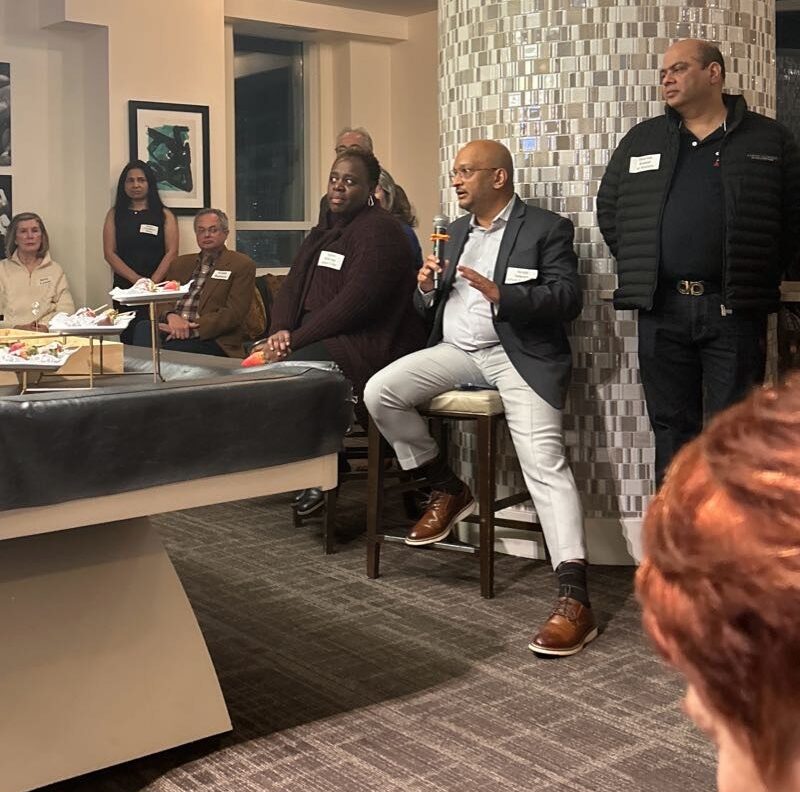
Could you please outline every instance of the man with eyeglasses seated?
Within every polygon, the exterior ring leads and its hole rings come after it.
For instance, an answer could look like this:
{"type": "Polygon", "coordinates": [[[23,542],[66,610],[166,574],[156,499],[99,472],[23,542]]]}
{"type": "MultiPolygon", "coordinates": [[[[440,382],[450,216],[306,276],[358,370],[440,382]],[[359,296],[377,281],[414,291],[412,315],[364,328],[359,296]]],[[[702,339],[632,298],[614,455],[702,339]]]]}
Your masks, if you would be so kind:
{"type": "MultiPolygon", "coordinates": [[[[179,256],[169,267],[166,278],[183,284],[191,280],[192,285],[187,295],[181,297],[172,307],[161,309],[159,325],[162,348],[170,350],[239,358],[244,358],[245,322],[254,294],[256,265],[247,255],[228,250],[225,244],[229,230],[228,216],[219,209],[201,209],[194,219],[194,228],[200,253],[179,256]]],[[[151,346],[150,321],[138,323],[134,335],[134,345],[151,346]]]]}
{"type": "Polygon", "coordinates": [[[586,558],[581,503],[565,454],[562,430],[562,411],[571,370],[571,352],[564,324],[580,314],[582,301],[571,222],[551,212],[525,204],[514,192],[512,159],[509,150],[493,140],[471,142],[458,153],[451,176],[459,206],[469,213],[451,224],[443,262],[429,255],[418,274],[417,308],[433,322],[427,348],[397,360],[370,378],[363,398],[374,421],[395,452],[402,467],[427,482],[433,492],[426,512],[406,536],[406,544],[421,546],[444,540],[458,521],[472,512],[476,501],[446,461],[446,449],[439,449],[415,407],[446,391],[468,383],[499,390],[520,465],[539,518],[560,586],[557,605],[528,647],[537,654],[560,656],[575,654],[598,635],[586,585],[586,558]]]}

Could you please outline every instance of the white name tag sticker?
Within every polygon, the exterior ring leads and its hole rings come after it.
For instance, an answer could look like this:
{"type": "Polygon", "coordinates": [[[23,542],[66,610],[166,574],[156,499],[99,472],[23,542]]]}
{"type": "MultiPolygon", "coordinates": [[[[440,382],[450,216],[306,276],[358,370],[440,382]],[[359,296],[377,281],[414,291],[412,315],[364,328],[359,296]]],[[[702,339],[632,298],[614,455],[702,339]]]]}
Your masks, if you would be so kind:
{"type": "Polygon", "coordinates": [[[630,158],[629,167],[629,173],[637,173],[659,169],[660,165],[661,154],[659,153],[630,158]]]}
{"type": "Polygon", "coordinates": [[[158,235],[159,231],[158,226],[150,224],[140,224],[140,233],[152,235],[158,235]]]}
{"type": "Polygon", "coordinates": [[[232,271],[226,270],[214,270],[211,274],[212,279],[225,280],[227,281],[230,277],[232,271]]]}
{"type": "Polygon", "coordinates": [[[343,254],[340,254],[329,251],[321,251],[318,261],[318,266],[330,268],[336,270],[341,270],[345,258],[343,254]]]}
{"type": "Polygon", "coordinates": [[[515,267],[508,267],[505,278],[505,284],[517,284],[535,280],[538,276],[538,270],[536,269],[521,268],[515,267]]]}
{"type": "Polygon", "coordinates": [[[52,281],[50,277],[41,277],[39,280],[39,285],[42,286],[50,284],[52,281]]]}

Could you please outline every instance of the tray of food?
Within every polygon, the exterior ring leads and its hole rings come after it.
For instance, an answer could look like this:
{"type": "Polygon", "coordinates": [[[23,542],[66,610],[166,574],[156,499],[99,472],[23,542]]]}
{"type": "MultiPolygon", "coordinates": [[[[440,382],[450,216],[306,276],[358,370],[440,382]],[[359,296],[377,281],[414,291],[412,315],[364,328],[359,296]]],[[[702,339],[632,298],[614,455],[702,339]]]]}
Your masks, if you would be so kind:
{"type": "Polygon", "coordinates": [[[141,278],[128,289],[113,288],[109,293],[114,300],[125,305],[140,305],[157,302],[174,300],[178,297],[186,295],[189,291],[192,281],[182,284],[174,280],[155,283],[150,278],[141,278]]]}
{"type": "Polygon", "coordinates": [[[57,341],[47,342],[35,342],[18,341],[8,344],[0,344],[0,370],[6,370],[21,371],[25,370],[44,371],[54,371],[62,367],[73,353],[78,351],[78,347],[67,347],[57,341]]]}
{"type": "Polygon", "coordinates": [[[115,335],[126,329],[131,321],[136,315],[135,311],[121,313],[113,309],[102,310],[85,307],[72,314],[58,313],[50,320],[49,329],[50,333],[66,334],[78,336],[115,335]]]}

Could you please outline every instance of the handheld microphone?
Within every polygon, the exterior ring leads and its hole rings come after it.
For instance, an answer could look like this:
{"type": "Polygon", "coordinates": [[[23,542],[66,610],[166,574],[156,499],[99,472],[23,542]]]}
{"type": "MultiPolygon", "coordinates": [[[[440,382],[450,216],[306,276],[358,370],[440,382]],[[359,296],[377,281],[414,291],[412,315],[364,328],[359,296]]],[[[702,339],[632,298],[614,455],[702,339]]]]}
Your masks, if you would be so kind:
{"type": "MultiPolygon", "coordinates": [[[[442,215],[438,215],[433,218],[433,232],[430,237],[433,244],[432,254],[439,260],[439,266],[444,267],[444,258],[445,244],[449,237],[447,230],[449,223],[448,217],[442,215]]],[[[439,283],[439,272],[434,272],[434,289],[438,289],[439,283]]]]}

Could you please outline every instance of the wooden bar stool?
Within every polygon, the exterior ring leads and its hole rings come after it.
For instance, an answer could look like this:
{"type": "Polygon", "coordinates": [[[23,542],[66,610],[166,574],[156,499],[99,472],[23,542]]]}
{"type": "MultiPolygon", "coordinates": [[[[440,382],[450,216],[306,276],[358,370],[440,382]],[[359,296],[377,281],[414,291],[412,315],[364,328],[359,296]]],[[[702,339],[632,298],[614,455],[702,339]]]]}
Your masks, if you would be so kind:
{"type": "MultiPolygon", "coordinates": [[[[369,471],[367,432],[359,428],[346,435],[343,450],[344,458],[349,463],[367,460],[367,467],[340,471],[338,475],[338,486],[324,493],[324,511],[322,531],[322,547],[325,555],[336,553],[336,535],[335,530],[338,489],[344,482],[368,479],[369,471]]],[[[398,469],[387,470],[384,462],[381,462],[383,480],[390,478],[408,481],[409,477],[398,469]]],[[[314,515],[302,516],[293,507],[292,512],[294,527],[301,527],[306,519],[313,518],[314,515]]],[[[404,504],[407,514],[413,514],[413,501],[404,495],[404,504]]],[[[394,455],[385,442],[383,460],[394,455]]]]}
{"type": "MultiPolygon", "coordinates": [[[[495,459],[498,428],[505,419],[502,401],[496,389],[480,390],[453,390],[445,392],[418,408],[421,415],[431,419],[443,453],[447,451],[447,421],[475,421],[477,432],[477,464],[475,474],[478,514],[467,517],[464,522],[479,523],[479,544],[477,548],[462,543],[438,542],[429,547],[479,555],[481,596],[491,598],[494,594],[494,553],[495,525],[541,531],[540,525],[523,521],[496,517],[495,512],[531,499],[527,490],[498,500],[496,496],[495,459]]],[[[367,571],[368,578],[377,578],[380,573],[380,545],[384,542],[404,543],[404,537],[382,532],[384,498],[387,493],[421,486],[420,482],[410,484],[406,482],[385,486],[385,475],[381,461],[385,455],[386,442],[370,419],[368,436],[367,571]]]]}

